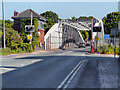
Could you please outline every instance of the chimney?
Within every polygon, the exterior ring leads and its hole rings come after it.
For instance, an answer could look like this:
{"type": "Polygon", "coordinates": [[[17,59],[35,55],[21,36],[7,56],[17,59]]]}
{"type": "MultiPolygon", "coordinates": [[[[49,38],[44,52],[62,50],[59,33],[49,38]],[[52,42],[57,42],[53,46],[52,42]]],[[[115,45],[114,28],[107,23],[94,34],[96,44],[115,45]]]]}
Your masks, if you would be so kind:
{"type": "Polygon", "coordinates": [[[14,11],[14,16],[16,16],[20,13],[19,12],[14,11]]]}

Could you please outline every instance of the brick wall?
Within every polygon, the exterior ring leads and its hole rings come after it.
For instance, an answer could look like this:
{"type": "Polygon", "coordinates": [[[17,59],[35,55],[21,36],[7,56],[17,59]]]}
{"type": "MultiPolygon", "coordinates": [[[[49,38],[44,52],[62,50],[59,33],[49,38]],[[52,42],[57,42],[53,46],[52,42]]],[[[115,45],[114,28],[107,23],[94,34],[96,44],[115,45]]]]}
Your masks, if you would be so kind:
{"type": "Polygon", "coordinates": [[[40,42],[41,42],[43,46],[44,44],[44,30],[40,30],[39,28],[38,32],[40,32],[39,41],[40,42]]]}
{"type": "Polygon", "coordinates": [[[20,19],[14,19],[14,29],[18,31],[20,30],[20,19]]]}

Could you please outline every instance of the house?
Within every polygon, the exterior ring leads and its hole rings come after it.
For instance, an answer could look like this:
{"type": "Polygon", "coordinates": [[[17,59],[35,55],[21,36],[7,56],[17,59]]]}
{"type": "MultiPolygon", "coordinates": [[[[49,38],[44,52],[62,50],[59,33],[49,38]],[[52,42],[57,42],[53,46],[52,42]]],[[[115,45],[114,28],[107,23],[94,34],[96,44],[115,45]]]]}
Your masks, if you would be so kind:
{"type": "Polygon", "coordinates": [[[33,18],[37,18],[39,21],[38,31],[39,33],[39,41],[42,46],[44,43],[44,31],[45,33],[44,26],[44,21],[46,21],[46,19],[45,18],[41,16],[37,13],[31,9],[28,9],[20,13],[15,11],[14,12],[14,16],[11,18],[14,19],[14,30],[20,31],[21,23],[21,19],[24,19],[31,18],[31,13],[32,11],[32,16],[33,18]]]}

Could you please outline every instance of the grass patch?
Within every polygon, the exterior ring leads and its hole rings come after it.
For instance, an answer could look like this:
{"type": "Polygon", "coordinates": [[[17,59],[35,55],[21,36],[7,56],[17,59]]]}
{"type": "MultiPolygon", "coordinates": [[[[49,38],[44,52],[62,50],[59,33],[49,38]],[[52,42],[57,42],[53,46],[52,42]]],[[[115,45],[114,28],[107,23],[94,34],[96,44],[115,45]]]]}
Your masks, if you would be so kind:
{"type": "Polygon", "coordinates": [[[11,49],[9,48],[0,48],[0,55],[7,55],[11,54],[11,49]]]}

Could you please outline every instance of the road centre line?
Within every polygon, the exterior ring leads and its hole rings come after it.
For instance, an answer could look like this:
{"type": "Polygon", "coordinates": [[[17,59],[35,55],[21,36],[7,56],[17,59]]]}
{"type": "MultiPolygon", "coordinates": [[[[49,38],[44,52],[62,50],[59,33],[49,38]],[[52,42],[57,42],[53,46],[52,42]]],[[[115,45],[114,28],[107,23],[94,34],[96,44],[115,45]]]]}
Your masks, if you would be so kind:
{"type": "Polygon", "coordinates": [[[63,90],[65,90],[71,82],[74,77],[78,71],[82,66],[85,61],[88,61],[86,60],[84,61],[83,61],[77,69],[73,74],[70,79],[69,79],[67,83],[64,87],[63,90]]]}
{"type": "MultiPolygon", "coordinates": [[[[59,90],[65,83],[72,74],[74,74],[75,70],[78,68],[80,69],[80,66],[79,65],[83,63],[83,61],[80,61],[73,69],[63,81],[57,88],[56,90],[59,90]]],[[[86,60],[84,60],[85,63],[86,60]]],[[[76,75],[72,76],[74,77],[76,75]]],[[[77,73],[77,72],[76,71],[76,73],[77,73]]]]}

